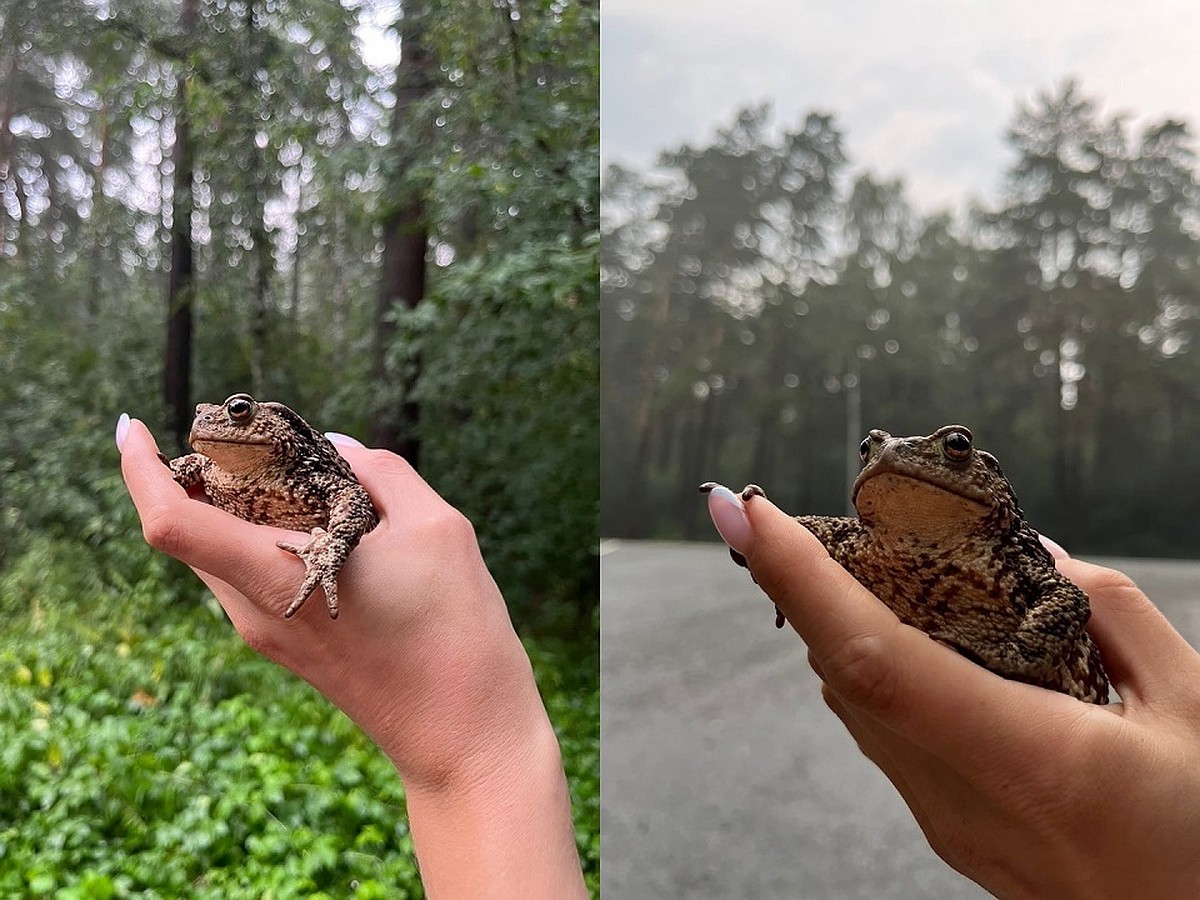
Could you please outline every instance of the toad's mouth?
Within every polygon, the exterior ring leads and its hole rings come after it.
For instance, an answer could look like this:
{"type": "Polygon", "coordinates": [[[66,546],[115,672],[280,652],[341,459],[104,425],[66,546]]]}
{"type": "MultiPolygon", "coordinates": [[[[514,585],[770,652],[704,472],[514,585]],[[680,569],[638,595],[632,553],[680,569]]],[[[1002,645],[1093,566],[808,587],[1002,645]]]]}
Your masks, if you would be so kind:
{"type": "Polygon", "coordinates": [[[245,440],[217,437],[189,436],[189,442],[194,451],[211,458],[221,460],[223,465],[233,464],[240,459],[248,463],[254,460],[260,460],[272,454],[274,446],[270,440],[260,439],[245,440]]]}
{"type": "Polygon", "coordinates": [[[891,491],[904,495],[908,500],[914,500],[917,494],[946,501],[953,499],[983,512],[991,507],[983,494],[954,487],[930,478],[922,472],[886,467],[864,469],[856,480],[852,490],[851,500],[857,507],[860,495],[869,484],[868,496],[891,491]]]}
{"type": "Polygon", "coordinates": [[[194,447],[197,443],[206,444],[217,444],[239,446],[268,446],[272,443],[268,440],[247,440],[197,436],[188,438],[190,442],[194,447]]]}

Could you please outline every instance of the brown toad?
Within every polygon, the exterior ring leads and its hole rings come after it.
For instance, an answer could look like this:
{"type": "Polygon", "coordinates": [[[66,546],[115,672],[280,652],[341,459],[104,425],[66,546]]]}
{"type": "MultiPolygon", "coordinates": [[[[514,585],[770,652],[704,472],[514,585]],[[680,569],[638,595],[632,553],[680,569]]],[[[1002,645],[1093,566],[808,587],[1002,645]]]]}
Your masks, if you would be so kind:
{"type": "Polygon", "coordinates": [[[319,583],[323,587],[331,619],[339,613],[336,576],[352,549],[380,521],[367,493],[330,441],[284,404],[255,401],[250,395],[238,392],[219,405],[200,403],[188,439],[195,452],[167,462],[177,482],[188,489],[201,487],[214,506],[254,523],[312,532],[308,542],[278,541],[278,547],[299,556],[305,563],[305,579],[284,615],[292,617],[319,583]]]}
{"type": "MultiPolygon", "coordinates": [[[[1108,683],[1097,648],[1084,629],[1091,612],[1086,594],[1056,570],[1053,559],[1024,518],[1011,487],[994,456],[975,448],[970,430],[950,424],[928,436],[894,437],[882,430],[872,430],[859,447],[863,465],[850,495],[858,517],[796,516],[797,520],[820,540],[830,555],[908,624],[914,626],[1003,677],[1059,691],[1091,703],[1107,703],[1108,683]]],[[[762,491],[751,484],[741,494],[746,501],[762,491]]],[[[733,552],[739,565],[746,560],[733,552]]]]}

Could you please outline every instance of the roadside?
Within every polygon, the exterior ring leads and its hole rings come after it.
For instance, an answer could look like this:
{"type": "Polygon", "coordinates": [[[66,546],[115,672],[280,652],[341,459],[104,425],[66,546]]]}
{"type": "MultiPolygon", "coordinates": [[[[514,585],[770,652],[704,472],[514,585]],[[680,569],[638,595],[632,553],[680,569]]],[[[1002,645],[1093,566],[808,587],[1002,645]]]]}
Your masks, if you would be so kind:
{"type": "MultiPolygon", "coordinates": [[[[981,900],[989,895],[944,865],[928,847],[909,812],[882,774],[868,762],[820,699],[817,680],[806,663],[804,648],[791,632],[775,631],[771,604],[730,560],[722,545],[605,541],[601,548],[602,806],[602,894],[606,900],[724,900],[728,898],[813,898],[817,900],[899,900],[922,896],[958,900],[981,900]]],[[[1129,573],[1194,645],[1200,644],[1200,562],[1144,560],[1102,560],[1129,573]]]]}

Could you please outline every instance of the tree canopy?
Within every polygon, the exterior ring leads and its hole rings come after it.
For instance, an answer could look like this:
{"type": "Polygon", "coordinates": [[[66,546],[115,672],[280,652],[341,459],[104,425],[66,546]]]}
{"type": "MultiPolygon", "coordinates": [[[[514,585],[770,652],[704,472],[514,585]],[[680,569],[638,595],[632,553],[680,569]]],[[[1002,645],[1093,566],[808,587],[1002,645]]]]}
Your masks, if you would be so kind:
{"type": "Polygon", "coordinates": [[[796,128],[773,128],[767,108],[746,109],[708,145],[665,151],[653,173],[611,168],[604,176],[605,219],[602,262],[604,534],[696,537],[708,534],[694,489],[700,481],[757,482],[792,512],[843,513],[861,435],[874,426],[899,434],[926,433],[950,421],[968,425],[1003,464],[1035,526],[1079,552],[1195,555],[1197,524],[1176,484],[1195,482],[1200,466],[1187,449],[1200,434],[1195,323],[1200,314],[1200,204],[1191,131],[1186,123],[1170,120],[1132,127],[1068,81],[1017,108],[1006,138],[1015,161],[998,179],[1003,191],[996,206],[933,215],[917,212],[901,185],[852,169],[833,117],[812,112],[796,128]]]}

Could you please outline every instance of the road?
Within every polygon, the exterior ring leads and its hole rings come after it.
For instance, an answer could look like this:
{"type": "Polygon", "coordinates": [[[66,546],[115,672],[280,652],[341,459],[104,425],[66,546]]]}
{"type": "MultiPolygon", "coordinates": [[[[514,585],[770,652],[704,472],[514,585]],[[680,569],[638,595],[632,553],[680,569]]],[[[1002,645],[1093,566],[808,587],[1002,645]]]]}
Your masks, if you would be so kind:
{"type": "MultiPolygon", "coordinates": [[[[605,542],[602,561],[602,895],[607,900],[716,900],[761,898],[978,900],[990,896],[943,864],[928,847],[908,811],[882,774],[861,756],[850,737],[820,700],[817,680],[806,664],[804,648],[790,631],[775,631],[772,606],[718,544],[605,542]]],[[[1195,646],[1200,646],[1200,562],[1104,560],[1130,574],[1195,646]]]]}

